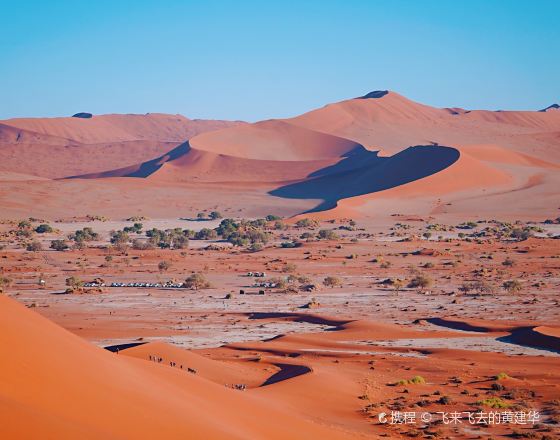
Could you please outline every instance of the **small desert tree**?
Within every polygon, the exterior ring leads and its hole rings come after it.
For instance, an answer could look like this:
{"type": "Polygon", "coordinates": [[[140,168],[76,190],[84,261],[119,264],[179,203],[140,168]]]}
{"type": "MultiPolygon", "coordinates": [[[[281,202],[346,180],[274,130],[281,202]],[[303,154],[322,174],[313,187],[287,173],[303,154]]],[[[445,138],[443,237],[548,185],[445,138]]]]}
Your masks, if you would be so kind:
{"type": "Polygon", "coordinates": [[[512,238],[518,241],[522,241],[526,240],[532,236],[533,232],[530,230],[526,228],[516,228],[512,230],[510,234],[511,238],[512,238]]]}
{"type": "Polygon", "coordinates": [[[298,220],[295,225],[299,228],[313,228],[317,226],[318,225],[318,221],[311,219],[307,218],[303,218],[303,219],[298,220]]]}
{"type": "Polygon", "coordinates": [[[470,283],[464,283],[460,286],[459,285],[458,290],[462,293],[466,295],[473,290],[474,286],[470,283]]]}
{"type": "Polygon", "coordinates": [[[427,276],[422,274],[418,274],[411,280],[410,281],[408,285],[409,288],[416,288],[421,291],[422,291],[431,286],[433,282],[431,278],[427,276]]]}
{"type": "Polygon", "coordinates": [[[522,285],[520,281],[516,280],[507,280],[509,281],[505,281],[502,285],[502,288],[507,292],[511,294],[516,293],[522,290],[522,285]]]}
{"type": "Polygon", "coordinates": [[[50,248],[56,251],[63,251],[69,248],[69,247],[66,241],[64,240],[53,240],[50,245],[50,248]]]}
{"type": "Polygon", "coordinates": [[[6,288],[12,285],[12,280],[9,278],[4,276],[0,276],[0,293],[3,293],[6,288]]]}
{"type": "Polygon", "coordinates": [[[132,225],[134,226],[128,226],[123,228],[123,231],[129,233],[134,233],[139,234],[141,233],[143,228],[143,224],[138,222],[137,222],[132,225]]]}
{"type": "Polygon", "coordinates": [[[93,231],[94,230],[90,227],[84,227],[83,229],[75,231],[75,233],[70,235],[69,237],[70,239],[75,241],[76,242],[85,242],[94,241],[99,239],[99,234],[93,231]]]}
{"type": "Polygon", "coordinates": [[[474,290],[480,295],[486,294],[490,295],[494,293],[495,287],[494,285],[489,282],[485,280],[479,279],[474,282],[472,286],[473,286],[473,290],[474,290]]]}
{"type": "Polygon", "coordinates": [[[29,243],[28,243],[25,250],[33,252],[41,251],[42,249],[42,244],[38,241],[33,241],[29,243]]]}
{"type": "Polygon", "coordinates": [[[128,233],[123,231],[112,231],[110,241],[116,249],[123,253],[125,253],[128,249],[128,244],[130,239],[128,233]]]}
{"type": "Polygon", "coordinates": [[[68,278],[65,281],[66,286],[67,286],[73,289],[77,289],[83,286],[83,280],[82,282],[79,278],[72,276],[68,278]]]}
{"type": "Polygon", "coordinates": [[[172,263],[166,260],[165,260],[158,262],[158,268],[160,272],[164,272],[170,269],[172,265],[172,263]]]}
{"type": "Polygon", "coordinates": [[[327,276],[323,281],[323,285],[327,286],[325,287],[330,287],[332,288],[337,287],[342,285],[342,282],[340,278],[333,276],[327,276]]]}
{"type": "Polygon", "coordinates": [[[199,273],[196,273],[189,276],[185,281],[184,285],[186,288],[190,288],[196,290],[209,288],[210,284],[203,274],[199,273]]]}
{"type": "Polygon", "coordinates": [[[400,279],[396,278],[398,279],[394,279],[392,285],[394,291],[397,296],[399,292],[404,286],[404,281],[400,279]]]}
{"type": "Polygon", "coordinates": [[[252,252],[257,252],[263,250],[264,247],[262,243],[258,242],[253,242],[248,248],[249,251],[252,252]]]}
{"type": "Polygon", "coordinates": [[[35,232],[40,233],[49,233],[53,232],[53,228],[48,224],[41,224],[36,227],[35,232]]]}
{"type": "Polygon", "coordinates": [[[332,230],[325,229],[321,229],[318,234],[318,238],[320,239],[329,240],[333,240],[338,239],[338,235],[332,230]]]}
{"type": "Polygon", "coordinates": [[[277,277],[273,277],[275,278],[270,278],[268,281],[277,288],[280,289],[285,289],[287,285],[287,281],[285,279],[277,277]]]}
{"type": "Polygon", "coordinates": [[[282,268],[282,272],[287,273],[292,273],[296,272],[297,268],[297,266],[293,263],[286,263],[282,268]]]}

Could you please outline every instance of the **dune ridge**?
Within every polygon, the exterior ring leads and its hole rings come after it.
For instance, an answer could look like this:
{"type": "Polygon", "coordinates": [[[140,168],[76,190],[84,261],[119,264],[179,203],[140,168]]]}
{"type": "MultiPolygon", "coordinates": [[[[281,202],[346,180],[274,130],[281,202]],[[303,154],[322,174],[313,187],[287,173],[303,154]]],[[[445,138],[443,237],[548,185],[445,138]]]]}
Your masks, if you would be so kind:
{"type": "MultiPolygon", "coordinates": [[[[235,191],[242,209],[249,206],[252,213],[267,214],[277,209],[294,214],[345,216],[375,216],[401,207],[404,200],[420,214],[446,214],[466,212],[477,203],[487,212],[503,206],[507,215],[548,213],[550,200],[560,179],[560,113],[552,108],[546,111],[504,111],[470,110],[457,107],[437,108],[415,102],[391,91],[379,90],[357,98],[334,103],[293,118],[270,120],[247,124],[234,122],[190,120],[179,115],[103,115],[86,118],[16,119],[0,122],[0,159],[5,159],[0,171],[60,179],[44,203],[53,203],[77,185],[103,192],[108,185],[115,187],[115,203],[105,205],[107,215],[118,210],[119,199],[147,188],[164,190],[170,200],[164,206],[179,206],[174,201],[187,192],[201,197],[220,197],[215,191],[219,185],[235,191]],[[131,183],[132,177],[145,182],[141,185],[131,183]],[[41,144],[41,160],[35,160],[41,144]],[[537,206],[536,194],[544,195],[537,206]],[[83,182],[69,185],[70,180],[83,182]]],[[[17,210],[36,198],[37,188],[31,179],[13,174],[2,177],[11,184],[6,191],[17,190],[24,195],[17,210]]],[[[3,196],[8,206],[9,195],[0,193],[0,204],[3,196]]],[[[83,210],[94,204],[86,198],[83,210]]]]}
{"type": "Polygon", "coordinates": [[[139,115],[111,114],[113,115],[96,115],[88,119],[71,117],[55,118],[22,118],[0,121],[0,171],[8,171],[50,178],[62,178],[82,174],[100,173],[150,160],[164,154],[193,136],[203,132],[241,124],[240,122],[201,120],[192,120],[180,115],[153,114],[139,115]]]}
{"type": "Polygon", "coordinates": [[[93,346],[5,296],[0,296],[0,346],[9,356],[0,366],[0,432],[3,438],[103,438],[114,439],[258,438],[349,438],[340,432],[308,421],[291,411],[280,408],[260,397],[238,392],[187,372],[150,362],[116,354],[93,346]]]}

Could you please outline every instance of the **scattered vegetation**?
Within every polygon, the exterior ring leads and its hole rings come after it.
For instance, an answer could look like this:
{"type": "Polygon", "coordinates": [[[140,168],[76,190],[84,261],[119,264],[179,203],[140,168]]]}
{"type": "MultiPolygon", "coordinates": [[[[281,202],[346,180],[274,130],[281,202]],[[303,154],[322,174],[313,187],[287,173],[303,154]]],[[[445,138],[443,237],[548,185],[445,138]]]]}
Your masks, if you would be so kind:
{"type": "Polygon", "coordinates": [[[335,240],[339,238],[337,234],[332,230],[325,229],[321,229],[318,234],[317,236],[319,239],[328,240],[335,240]]]}
{"type": "Polygon", "coordinates": [[[410,288],[416,288],[422,291],[430,287],[433,283],[432,279],[431,278],[427,276],[422,274],[419,274],[409,281],[408,286],[410,288]]]}
{"type": "Polygon", "coordinates": [[[10,278],[3,276],[0,275],[0,293],[4,293],[5,289],[11,286],[12,282],[12,281],[10,278]]]}
{"type": "Polygon", "coordinates": [[[83,229],[79,230],[78,230],[73,234],[69,235],[69,239],[74,241],[77,242],[87,242],[94,241],[99,239],[99,234],[95,233],[90,227],[84,227],[83,229]]]}
{"type": "Polygon", "coordinates": [[[522,290],[522,285],[520,281],[516,280],[509,280],[504,282],[503,281],[502,287],[505,291],[511,294],[513,294],[518,292],[522,290]]]}
{"type": "Polygon", "coordinates": [[[46,233],[50,233],[54,232],[54,229],[48,224],[40,224],[35,228],[35,232],[39,233],[40,234],[46,233]]]}
{"type": "Polygon", "coordinates": [[[200,273],[196,273],[191,275],[185,280],[184,285],[187,288],[197,290],[210,288],[211,286],[210,282],[206,279],[204,275],[200,273]]]}
{"type": "Polygon", "coordinates": [[[132,225],[134,226],[128,226],[124,228],[123,229],[124,232],[129,233],[134,233],[139,234],[141,233],[143,228],[143,224],[141,223],[137,222],[132,225]]]}
{"type": "Polygon", "coordinates": [[[269,240],[270,234],[263,229],[266,225],[266,220],[264,219],[250,220],[252,221],[244,220],[237,222],[231,219],[224,219],[215,230],[215,233],[235,246],[248,246],[255,243],[259,243],[264,246],[269,240]]]}
{"type": "Polygon", "coordinates": [[[494,377],[495,380],[501,380],[510,378],[510,377],[507,373],[503,372],[501,372],[495,376],[494,377]]]}
{"type": "Polygon", "coordinates": [[[407,380],[408,379],[402,379],[397,382],[397,385],[415,385],[424,384],[426,383],[425,379],[421,376],[417,375],[412,378],[407,380]]]}
{"type": "Polygon", "coordinates": [[[506,402],[502,399],[498,397],[491,397],[486,399],[478,401],[475,403],[479,406],[485,406],[498,409],[501,408],[507,408],[511,406],[510,404],[506,402]]]}
{"type": "Polygon", "coordinates": [[[78,278],[74,276],[65,279],[65,285],[69,287],[72,290],[77,290],[83,287],[83,281],[78,278]]]}
{"type": "Polygon", "coordinates": [[[158,268],[160,272],[165,272],[171,268],[172,267],[172,263],[166,260],[165,260],[158,262],[158,268]]]}
{"type": "Polygon", "coordinates": [[[28,243],[25,250],[33,252],[41,251],[42,249],[42,244],[38,241],[33,241],[29,243],[28,243]]]}
{"type": "Polygon", "coordinates": [[[148,238],[148,243],[153,247],[158,247],[162,249],[168,248],[171,249],[183,249],[188,247],[189,241],[189,236],[192,236],[192,231],[187,230],[183,230],[180,228],[162,230],[155,228],[153,228],[145,233],[148,238]]]}
{"type": "Polygon", "coordinates": [[[338,287],[342,285],[342,281],[340,278],[333,276],[329,276],[325,278],[324,277],[323,284],[324,286],[334,288],[334,287],[338,287]]]}
{"type": "Polygon", "coordinates": [[[295,224],[297,228],[314,228],[318,226],[318,221],[313,219],[306,218],[298,220],[295,224]]]}
{"type": "Polygon", "coordinates": [[[286,263],[282,268],[282,272],[287,273],[292,273],[296,272],[297,268],[297,266],[293,263],[286,263]]]}
{"type": "Polygon", "coordinates": [[[57,239],[58,240],[53,240],[50,245],[50,248],[56,251],[63,251],[68,249],[70,247],[69,246],[65,240],[57,239]]]}

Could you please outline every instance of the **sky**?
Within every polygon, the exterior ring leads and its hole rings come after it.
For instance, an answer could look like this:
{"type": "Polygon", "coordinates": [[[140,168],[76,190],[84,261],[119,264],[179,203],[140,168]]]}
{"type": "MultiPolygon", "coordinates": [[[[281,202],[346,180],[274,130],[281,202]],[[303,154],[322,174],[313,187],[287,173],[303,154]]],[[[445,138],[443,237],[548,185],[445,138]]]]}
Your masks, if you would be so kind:
{"type": "Polygon", "coordinates": [[[106,113],[179,113],[191,118],[255,120],[293,116],[330,103],[358,96],[373,90],[393,90],[413,100],[439,107],[460,107],[472,109],[540,109],[560,100],[560,0],[494,0],[288,1],[126,1],[52,1],[0,0],[0,118],[68,116],[77,112],[106,113]]]}

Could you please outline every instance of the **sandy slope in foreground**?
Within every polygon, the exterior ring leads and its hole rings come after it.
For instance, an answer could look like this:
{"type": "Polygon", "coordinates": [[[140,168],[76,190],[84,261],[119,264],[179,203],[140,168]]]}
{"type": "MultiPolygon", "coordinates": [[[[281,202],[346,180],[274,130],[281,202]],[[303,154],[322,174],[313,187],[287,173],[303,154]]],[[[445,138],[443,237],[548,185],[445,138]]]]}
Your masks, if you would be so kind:
{"type": "Polygon", "coordinates": [[[265,399],[231,390],[189,373],[111,353],[91,345],[6,297],[0,297],[1,328],[0,341],[4,359],[0,367],[0,432],[3,438],[54,438],[129,439],[176,438],[344,438],[341,433],[305,420],[265,399]]]}

